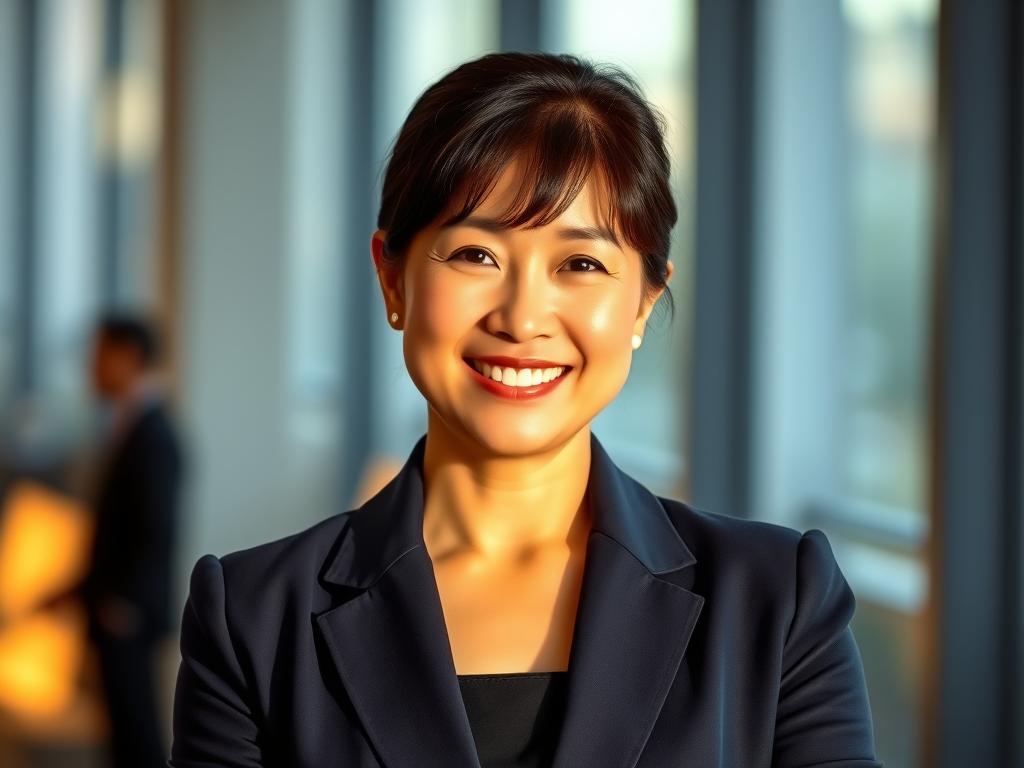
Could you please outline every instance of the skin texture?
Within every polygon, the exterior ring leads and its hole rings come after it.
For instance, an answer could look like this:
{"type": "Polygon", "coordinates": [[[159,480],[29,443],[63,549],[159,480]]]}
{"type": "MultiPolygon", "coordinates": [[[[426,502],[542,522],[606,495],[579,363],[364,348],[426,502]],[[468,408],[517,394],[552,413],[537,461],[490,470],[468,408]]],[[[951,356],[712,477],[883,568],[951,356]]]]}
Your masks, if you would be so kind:
{"type": "MultiPolygon", "coordinates": [[[[621,391],[631,366],[633,333],[643,335],[646,321],[661,291],[644,293],[641,255],[618,237],[620,246],[606,240],[564,237],[564,229],[608,227],[599,214],[607,208],[599,178],[594,175],[562,215],[542,227],[495,230],[465,222],[450,228],[439,227],[447,212],[413,238],[401,267],[395,269],[382,259],[385,231],[374,232],[371,248],[388,315],[400,315],[392,327],[403,332],[404,358],[411,378],[429,404],[425,463],[424,539],[433,563],[458,674],[566,670],[591,520],[585,492],[590,464],[590,421],[621,391]],[[494,396],[476,382],[463,358],[486,355],[538,358],[574,367],[554,390],[539,398],[517,402],[494,396]]],[[[507,210],[519,187],[518,165],[509,165],[471,218],[496,219],[507,210]]]]}

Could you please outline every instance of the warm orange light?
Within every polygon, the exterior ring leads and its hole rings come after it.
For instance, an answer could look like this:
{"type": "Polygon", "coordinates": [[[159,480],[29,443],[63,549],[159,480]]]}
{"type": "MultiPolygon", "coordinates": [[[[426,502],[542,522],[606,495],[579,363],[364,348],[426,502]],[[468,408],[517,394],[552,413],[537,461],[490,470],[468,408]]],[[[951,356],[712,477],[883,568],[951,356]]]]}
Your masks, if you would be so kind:
{"type": "Polygon", "coordinates": [[[87,548],[92,526],[91,518],[72,500],[35,483],[23,482],[10,489],[0,523],[0,620],[9,620],[25,613],[46,597],[73,583],[85,571],[87,548]]]}
{"type": "Polygon", "coordinates": [[[71,586],[80,576],[85,568],[92,528],[91,518],[74,501],[34,483],[25,482],[11,489],[0,522],[0,707],[16,715],[35,717],[56,715],[65,710],[74,698],[77,678],[85,650],[85,623],[81,608],[73,605],[47,611],[34,610],[41,601],[71,586]]]}
{"type": "Polygon", "coordinates": [[[60,714],[69,706],[74,696],[78,670],[82,664],[84,652],[84,622],[77,609],[70,608],[45,614],[40,613],[27,617],[0,631],[0,707],[22,716],[42,717],[60,714]]]}

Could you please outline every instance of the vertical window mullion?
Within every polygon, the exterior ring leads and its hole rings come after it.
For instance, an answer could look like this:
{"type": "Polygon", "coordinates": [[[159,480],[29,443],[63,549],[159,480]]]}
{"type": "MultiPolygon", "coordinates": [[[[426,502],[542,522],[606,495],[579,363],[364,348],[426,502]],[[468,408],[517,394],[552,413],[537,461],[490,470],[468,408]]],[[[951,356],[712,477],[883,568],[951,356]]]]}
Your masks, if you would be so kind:
{"type": "Polygon", "coordinates": [[[935,630],[940,645],[930,672],[938,687],[927,746],[933,765],[1015,765],[1016,733],[1020,727],[1019,693],[1013,684],[1021,652],[1014,627],[1020,627],[1019,566],[1022,553],[1019,514],[1020,381],[1019,300],[1008,285],[1019,284],[1020,246],[1015,229],[1020,216],[1020,147],[1019,112],[1020,106],[1019,5],[992,0],[974,3],[945,2],[942,6],[940,127],[943,198],[937,214],[938,297],[934,394],[937,429],[935,460],[935,630]]]}
{"type": "Polygon", "coordinates": [[[38,4],[33,0],[25,0],[20,4],[17,78],[17,119],[18,127],[16,135],[17,191],[15,198],[18,210],[15,219],[15,246],[16,272],[19,285],[16,314],[16,350],[13,356],[14,393],[17,398],[28,397],[37,386],[35,341],[38,270],[36,227],[37,177],[37,96],[39,88],[39,73],[38,62],[40,14],[38,4]]]}

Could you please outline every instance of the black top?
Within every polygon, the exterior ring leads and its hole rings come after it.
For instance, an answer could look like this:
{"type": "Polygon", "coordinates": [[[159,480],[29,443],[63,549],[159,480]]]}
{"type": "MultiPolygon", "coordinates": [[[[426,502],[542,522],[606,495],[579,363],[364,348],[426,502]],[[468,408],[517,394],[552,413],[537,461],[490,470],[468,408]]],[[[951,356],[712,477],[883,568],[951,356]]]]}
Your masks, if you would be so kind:
{"type": "Polygon", "coordinates": [[[542,768],[550,765],[561,729],[568,673],[564,671],[549,672],[457,675],[482,768],[542,768]]]}

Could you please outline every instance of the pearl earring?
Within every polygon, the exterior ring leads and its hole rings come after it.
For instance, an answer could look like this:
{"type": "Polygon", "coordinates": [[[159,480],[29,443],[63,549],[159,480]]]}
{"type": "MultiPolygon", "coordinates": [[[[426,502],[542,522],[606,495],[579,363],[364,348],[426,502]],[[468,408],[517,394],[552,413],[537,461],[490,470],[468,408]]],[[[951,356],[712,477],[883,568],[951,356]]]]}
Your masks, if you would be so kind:
{"type": "Polygon", "coordinates": [[[392,312],[390,316],[390,319],[392,323],[393,324],[397,323],[399,316],[397,312],[392,312]]]}
{"type": "Polygon", "coordinates": [[[632,347],[634,350],[639,348],[642,343],[642,337],[638,334],[633,334],[632,339],[632,347]]]}

